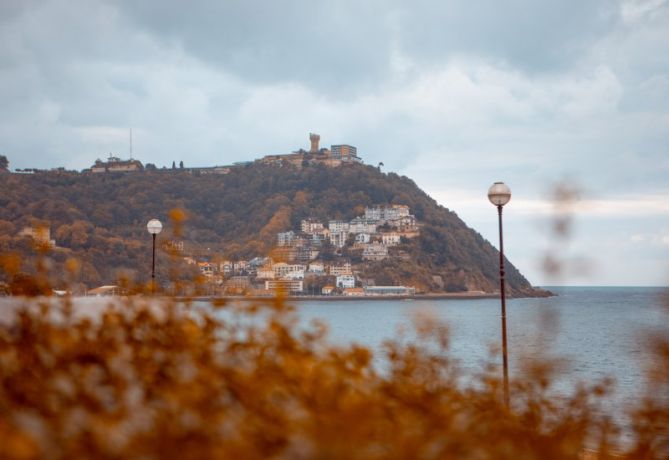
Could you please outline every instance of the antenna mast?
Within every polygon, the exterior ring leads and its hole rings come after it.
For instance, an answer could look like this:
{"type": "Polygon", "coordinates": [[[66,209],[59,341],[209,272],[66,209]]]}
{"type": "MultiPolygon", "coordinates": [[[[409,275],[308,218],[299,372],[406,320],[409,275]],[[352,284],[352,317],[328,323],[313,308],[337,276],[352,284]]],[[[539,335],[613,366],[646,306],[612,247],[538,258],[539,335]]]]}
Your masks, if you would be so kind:
{"type": "Polygon", "coordinates": [[[132,128],[130,128],[129,144],[130,148],[130,158],[132,161],[132,128]]]}

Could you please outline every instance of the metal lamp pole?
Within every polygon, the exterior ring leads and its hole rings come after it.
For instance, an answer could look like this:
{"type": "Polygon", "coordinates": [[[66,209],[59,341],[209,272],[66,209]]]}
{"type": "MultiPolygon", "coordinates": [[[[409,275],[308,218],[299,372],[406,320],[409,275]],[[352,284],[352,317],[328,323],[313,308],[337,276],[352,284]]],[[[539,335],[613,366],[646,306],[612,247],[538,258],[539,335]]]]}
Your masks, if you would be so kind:
{"type": "Polygon", "coordinates": [[[151,280],[151,288],[152,294],[155,294],[155,255],[156,241],[156,237],[162,230],[162,225],[160,221],[156,219],[151,219],[147,224],[147,230],[152,236],[152,257],[151,280]]]}
{"type": "Polygon", "coordinates": [[[511,190],[502,182],[495,182],[490,188],[488,192],[488,197],[492,204],[496,206],[498,211],[499,237],[500,294],[501,302],[502,349],[503,357],[503,381],[504,401],[507,408],[510,404],[508,374],[508,358],[506,320],[505,289],[505,276],[504,261],[503,238],[502,211],[504,205],[508,203],[511,197],[511,190]]]}

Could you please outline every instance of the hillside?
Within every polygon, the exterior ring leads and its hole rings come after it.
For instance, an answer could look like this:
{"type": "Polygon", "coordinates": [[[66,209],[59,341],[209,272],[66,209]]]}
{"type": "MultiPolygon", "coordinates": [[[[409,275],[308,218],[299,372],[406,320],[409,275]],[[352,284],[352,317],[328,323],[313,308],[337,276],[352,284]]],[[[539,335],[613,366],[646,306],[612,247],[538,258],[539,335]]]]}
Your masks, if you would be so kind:
{"type": "MultiPolygon", "coordinates": [[[[129,173],[83,174],[62,172],[31,174],[3,174],[0,186],[0,248],[1,252],[17,251],[29,262],[32,252],[29,238],[18,235],[24,227],[42,223],[47,225],[57,246],[50,255],[57,265],[74,256],[82,262],[80,281],[88,286],[115,282],[120,273],[128,273],[139,279],[146,279],[150,265],[150,238],[144,226],[150,218],[159,218],[166,227],[160,238],[164,241],[172,240],[169,212],[177,207],[187,214],[185,232],[179,240],[184,244],[183,255],[206,260],[239,260],[268,255],[276,243],[276,233],[290,230],[299,231],[301,220],[311,218],[326,223],[332,219],[349,220],[361,215],[368,206],[398,204],[408,206],[419,224],[420,236],[403,240],[384,261],[363,261],[355,250],[334,251],[325,247],[319,257],[331,260],[349,260],[379,285],[399,284],[412,285],[425,292],[479,290],[491,292],[498,288],[498,253],[492,245],[471,229],[453,212],[439,205],[408,178],[392,173],[382,173],[373,167],[355,164],[334,168],[317,165],[300,168],[252,164],[234,168],[226,175],[200,175],[178,170],[158,170],[129,173]]],[[[511,295],[532,295],[532,287],[513,265],[507,262],[508,285],[511,295]]]]}

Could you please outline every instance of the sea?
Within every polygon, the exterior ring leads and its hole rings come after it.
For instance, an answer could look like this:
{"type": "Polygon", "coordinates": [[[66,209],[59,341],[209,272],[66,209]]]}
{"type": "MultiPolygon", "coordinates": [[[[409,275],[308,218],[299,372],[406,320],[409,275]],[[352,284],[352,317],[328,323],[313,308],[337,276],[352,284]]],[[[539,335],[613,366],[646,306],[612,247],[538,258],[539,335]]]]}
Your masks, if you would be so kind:
{"type": "MultiPolygon", "coordinates": [[[[557,393],[569,394],[579,383],[594,383],[608,378],[613,382],[607,404],[615,413],[636,402],[647,393],[646,376],[655,359],[651,351],[653,340],[659,334],[669,334],[669,288],[657,287],[559,287],[545,286],[557,296],[545,298],[523,298],[506,300],[509,368],[510,379],[521,378],[531,360],[550,358],[560,365],[552,380],[557,393]]],[[[328,325],[330,342],[343,345],[353,343],[364,345],[373,350],[382,368],[383,342],[402,336],[410,340],[413,321],[418,316],[447,324],[450,336],[449,357],[457,361],[464,372],[473,375],[482,371],[488,363],[501,364],[501,311],[499,299],[480,299],[401,300],[317,301],[296,301],[301,323],[306,328],[312,320],[320,320],[328,325]]]]}

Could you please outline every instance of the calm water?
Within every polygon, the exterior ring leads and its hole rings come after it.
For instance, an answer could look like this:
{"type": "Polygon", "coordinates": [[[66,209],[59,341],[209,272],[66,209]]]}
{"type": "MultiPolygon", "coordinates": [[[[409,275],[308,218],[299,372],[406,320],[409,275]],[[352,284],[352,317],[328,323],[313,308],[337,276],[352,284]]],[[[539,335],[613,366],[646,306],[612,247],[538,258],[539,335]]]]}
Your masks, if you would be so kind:
{"type": "MultiPolygon", "coordinates": [[[[566,288],[549,288],[559,296],[543,299],[512,299],[507,302],[507,318],[510,376],[518,372],[523,361],[535,357],[541,352],[568,359],[568,365],[557,380],[558,388],[565,389],[580,381],[592,382],[601,377],[612,376],[616,381],[614,404],[622,404],[644,394],[644,370],[652,364],[648,349],[649,333],[668,330],[669,318],[661,309],[669,288],[619,288],[570,287],[566,288]]],[[[331,340],[338,343],[356,342],[378,350],[383,340],[394,337],[399,327],[410,328],[412,316],[418,311],[426,309],[449,324],[451,332],[451,355],[458,359],[464,369],[474,371],[482,369],[482,364],[490,359],[490,346],[499,346],[501,340],[500,311],[499,301],[495,299],[466,300],[360,301],[325,302],[309,301],[297,302],[301,318],[306,323],[313,319],[325,320],[329,325],[331,340]]]]}

